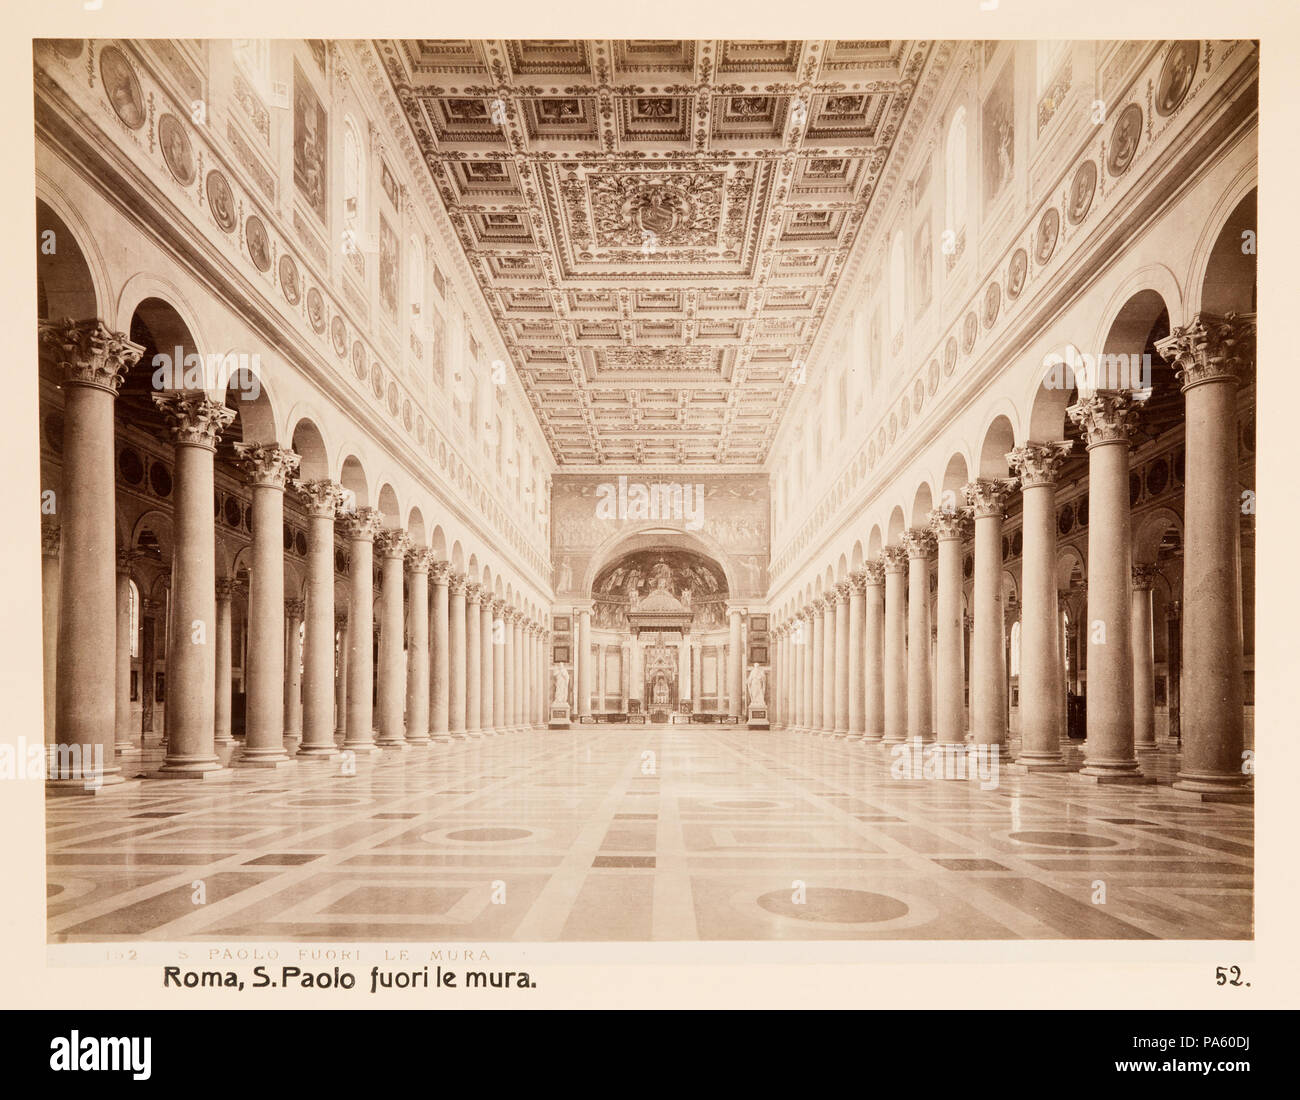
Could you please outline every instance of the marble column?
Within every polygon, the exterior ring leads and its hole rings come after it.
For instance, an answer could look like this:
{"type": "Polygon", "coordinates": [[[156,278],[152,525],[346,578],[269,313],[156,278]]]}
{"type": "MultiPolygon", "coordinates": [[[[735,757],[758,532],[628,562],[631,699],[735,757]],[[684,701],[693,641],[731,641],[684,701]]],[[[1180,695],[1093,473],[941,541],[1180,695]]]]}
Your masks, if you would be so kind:
{"type": "Polygon", "coordinates": [[[744,658],[742,640],[741,608],[728,608],[729,640],[729,648],[727,662],[728,711],[731,716],[739,718],[744,716],[744,710],[742,686],[743,676],[742,670],[744,658]]]}
{"type": "Polygon", "coordinates": [[[331,760],[338,754],[334,738],[336,700],[340,722],[344,713],[340,691],[344,677],[335,678],[335,632],[337,624],[335,602],[335,518],[345,499],[341,485],[328,479],[296,482],[294,487],[308,517],[307,543],[306,614],[303,644],[302,719],[301,736],[297,757],[331,760]]]}
{"type": "MultiPolygon", "coordinates": [[[[539,684],[538,654],[539,650],[538,640],[539,626],[535,623],[529,623],[527,635],[527,668],[528,678],[527,705],[525,711],[525,728],[531,730],[539,724],[538,706],[539,684]]],[[[626,695],[624,691],[622,706],[626,711],[626,695]]],[[[625,662],[622,666],[625,676],[627,667],[625,662]]]]}
{"type": "MultiPolygon", "coordinates": [[[[226,577],[216,581],[215,606],[216,611],[214,713],[214,743],[218,748],[233,745],[232,724],[232,600],[235,589],[235,583],[226,577]]],[[[145,690],[146,678],[142,670],[141,679],[141,692],[145,690]]]]}
{"type": "Polygon", "coordinates": [[[515,659],[516,649],[515,623],[517,611],[508,604],[502,615],[504,626],[504,639],[503,656],[505,664],[504,677],[504,728],[512,733],[515,725],[516,663],[515,659]]]}
{"type": "Polygon", "coordinates": [[[806,696],[803,690],[803,655],[807,650],[807,614],[801,607],[790,621],[789,638],[790,660],[790,729],[797,733],[805,732],[807,728],[805,705],[806,696]]]}
{"type": "Polygon", "coordinates": [[[803,661],[804,665],[804,732],[812,734],[816,725],[816,702],[819,697],[816,670],[817,655],[816,638],[820,631],[821,613],[815,603],[810,603],[805,610],[804,641],[803,661]]]}
{"type": "Polygon", "coordinates": [[[303,648],[301,638],[305,607],[305,600],[285,599],[286,633],[286,648],[284,724],[286,741],[291,739],[300,740],[302,736],[302,664],[303,648]]]}
{"type": "Polygon", "coordinates": [[[1058,613],[1057,618],[1057,646],[1058,674],[1060,678],[1058,693],[1058,720],[1059,738],[1062,745],[1069,744],[1068,727],[1068,697],[1071,686],[1071,674],[1069,662],[1069,633],[1073,626],[1072,622],[1068,622],[1068,594],[1057,590],[1058,613]]]}
{"type": "MultiPolygon", "coordinates": [[[[164,778],[205,778],[223,770],[215,752],[215,661],[210,647],[215,643],[215,586],[214,453],[221,432],[234,420],[235,411],[208,399],[204,393],[171,392],[154,396],[154,403],[172,424],[175,444],[173,503],[173,549],[169,611],[170,634],[167,649],[166,756],[158,774],[164,778]]],[[[270,700],[272,713],[263,743],[274,754],[273,740],[282,730],[281,684],[277,679],[262,691],[270,700]]],[[[282,487],[254,491],[254,568],[259,561],[257,497],[262,496],[262,524],[282,499],[282,487]]],[[[279,589],[270,578],[261,596],[274,613],[274,623],[283,631],[282,571],[279,589]]],[[[63,576],[66,589],[71,574],[66,514],[63,576]]],[[[282,524],[276,523],[273,544],[282,570],[282,524]]],[[[282,669],[283,653],[282,634],[273,648],[282,669]]],[[[276,462],[270,458],[267,476],[274,482],[276,462]]],[[[69,623],[63,619],[59,636],[68,637],[69,623]]],[[[111,454],[108,477],[112,477],[111,454]]]]}
{"type": "Polygon", "coordinates": [[[822,673],[821,702],[821,719],[818,732],[823,735],[831,735],[834,729],[837,691],[835,677],[836,663],[836,593],[833,586],[825,593],[822,618],[821,669],[822,673]]]}
{"type": "MultiPolygon", "coordinates": [[[[252,537],[248,613],[248,651],[246,672],[246,733],[243,753],[235,763],[239,766],[277,767],[291,762],[285,748],[286,690],[284,564],[284,487],[299,466],[299,456],[275,444],[241,443],[234,446],[252,493],[252,537]]],[[[177,694],[169,682],[168,725],[170,742],[171,704],[177,694]]]]}
{"type": "Polygon", "coordinates": [[[576,678],[576,712],[579,717],[589,717],[591,713],[590,704],[591,685],[590,650],[590,608],[575,609],[577,624],[574,655],[576,678]]]}
{"type": "Polygon", "coordinates": [[[885,546],[881,553],[885,571],[883,692],[884,696],[884,743],[903,743],[907,736],[906,594],[907,578],[907,550],[901,546],[885,546]]]}
{"type": "Polygon", "coordinates": [[[1184,558],[1181,665],[1183,672],[1178,705],[1182,748],[1181,767],[1173,786],[1178,795],[1214,801],[1248,801],[1254,794],[1243,770],[1244,726],[1243,613],[1241,589],[1241,539],[1242,503],[1237,444],[1237,390],[1242,376],[1254,365],[1255,314],[1216,316],[1204,312],[1157,343],[1157,351],[1174,365],[1185,396],[1186,449],[1184,558]]]}
{"type": "MultiPolygon", "coordinates": [[[[116,641],[115,399],[124,377],[145,350],[96,320],[82,321],[41,321],[38,336],[59,367],[64,395],[63,472],[56,503],[62,545],[58,599],[58,671],[54,679],[55,740],[66,748],[59,754],[57,775],[49,780],[51,789],[70,792],[98,790],[124,781],[114,752],[116,677],[112,655],[116,641]]],[[[205,511],[211,528],[213,491],[209,488],[205,511]]],[[[215,575],[207,579],[207,601],[210,609],[215,575]]],[[[210,723],[205,744],[211,753],[210,723]]],[[[211,455],[208,451],[209,482],[211,477],[211,455]]],[[[194,489],[187,485],[187,503],[194,489]]]]}
{"type": "Polygon", "coordinates": [[[825,700],[825,614],[827,602],[824,597],[819,596],[813,600],[812,609],[810,658],[812,663],[812,692],[810,702],[810,733],[821,734],[824,730],[825,700]]]}
{"type": "Polygon", "coordinates": [[[409,600],[407,649],[406,737],[408,745],[424,747],[430,745],[430,681],[429,630],[429,571],[434,559],[432,550],[423,546],[413,546],[406,555],[409,600]]]}
{"type": "Polygon", "coordinates": [[[337,651],[335,681],[335,716],[334,739],[335,745],[346,736],[347,724],[347,711],[348,655],[349,651],[348,632],[348,614],[344,611],[335,613],[335,624],[337,635],[337,651]]]}
{"type": "Polygon", "coordinates": [[[507,606],[503,599],[494,599],[492,603],[493,618],[493,703],[497,732],[503,734],[508,732],[509,724],[506,697],[506,638],[508,623],[506,618],[507,606]]]}
{"type": "Polygon", "coordinates": [[[937,551],[937,637],[935,674],[937,687],[935,722],[937,742],[942,745],[959,745],[965,742],[965,698],[964,635],[962,603],[962,541],[969,529],[970,515],[966,508],[936,509],[930,513],[931,529],[935,532],[937,551]]]}
{"type": "Polygon", "coordinates": [[[404,721],[404,693],[403,676],[405,665],[403,649],[405,626],[404,575],[406,555],[412,544],[405,531],[398,527],[381,530],[375,540],[375,551],[379,558],[381,583],[380,602],[378,687],[379,735],[376,743],[381,749],[406,749],[404,721]]]}
{"type": "Polygon", "coordinates": [[[1005,624],[1002,596],[1001,539],[1007,500],[1017,487],[1015,478],[979,478],[963,487],[974,518],[974,585],[970,680],[970,718],[972,742],[978,745],[998,745],[1004,753],[1007,741],[1005,624]]]}
{"type": "Polygon", "coordinates": [[[374,620],[373,572],[374,542],[382,527],[382,514],[375,508],[361,507],[345,517],[344,529],[349,541],[349,603],[347,641],[347,711],[344,750],[356,753],[378,752],[373,730],[374,620]]]}
{"type": "MultiPolygon", "coordinates": [[[[58,638],[60,571],[60,527],[51,517],[42,517],[42,636],[43,640],[44,738],[46,745],[55,744],[55,725],[57,692],[58,638]]],[[[147,682],[142,670],[141,685],[147,682]]]]}
{"type": "Polygon", "coordinates": [[[480,679],[480,728],[485,735],[495,735],[502,732],[501,716],[496,712],[494,657],[493,598],[485,591],[481,600],[479,611],[480,679]]]}
{"type": "Polygon", "coordinates": [[[449,718],[448,724],[451,737],[456,740],[465,740],[467,663],[465,650],[466,642],[465,586],[468,579],[461,573],[452,573],[448,580],[448,634],[449,676],[448,688],[449,718]]]}
{"type": "Polygon", "coordinates": [[[1060,659],[1060,618],[1058,602],[1055,485],[1060,470],[1073,446],[1073,441],[1030,442],[1005,456],[1019,478],[1022,491],[1022,609],[1020,645],[1019,706],[1021,749],[1015,763],[1029,769],[1065,770],[1066,765],[1059,746],[1065,731],[1060,723],[1063,706],[1063,680],[1060,659]]]}
{"type": "Polygon", "coordinates": [[[861,740],[866,732],[865,715],[865,630],[866,626],[865,603],[866,575],[861,569],[850,574],[849,583],[848,625],[847,634],[848,656],[847,683],[848,689],[848,736],[850,740],[861,740]]]}
{"type": "Polygon", "coordinates": [[[784,717],[785,705],[784,624],[773,625],[770,637],[771,676],[768,688],[769,715],[772,728],[783,728],[785,724],[784,717]]]}
{"type": "Polygon", "coordinates": [[[915,528],[903,533],[903,546],[908,556],[908,595],[907,698],[907,739],[931,743],[935,738],[933,707],[930,594],[930,564],[936,549],[935,535],[927,528],[915,528]]]}
{"type": "Polygon", "coordinates": [[[132,705],[130,693],[131,646],[132,640],[130,606],[131,564],[133,556],[130,551],[119,551],[117,556],[116,597],[115,694],[115,751],[118,756],[137,753],[141,747],[135,743],[132,719],[132,705]]]}
{"type": "Polygon", "coordinates": [[[1132,566],[1131,621],[1131,640],[1133,665],[1134,719],[1135,751],[1158,751],[1155,733],[1153,600],[1153,586],[1161,571],[1156,564],[1137,564],[1132,566]]]}
{"type": "Polygon", "coordinates": [[[482,585],[469,582],[466,586],[466,733],[470,739],[482,738],[482,687],[481,672],[482,664],[481,613],[481,601],[484,595],[482,585]]]}
{"type": "Polygon", "coordinates": [[[838,583],[835,589],[835,618],[834,713],[833,732],[836,737],[848,737],[850,728],[850,705],[852,688],[850,670],[850,603],[852,584],[846,580],[838,583]]]}
{"type": "MultiPolygon", "coordinates": [[[[523,723],[524,680],[523,669],[523,611],[516,611],[513,624],[514,632],[514,650],[513,654],[514,666],[513,701],[511,710],[512,728],[517,731],[522,729],[523,723]]],[[[602,708],[604,703],[602,698],[602,708]]]]}
{"type": "Polygon", "coordinates": [[[1155,782],[1142,774],[1135,755],[1134,734],[1131,628],[1131,528],[1129,494],[1130,438],[1136,426],[1139,404],[1128,392],[1097,391],[1083,398],[1067,411],[1086,441],[1089,461],[1088,586],[1086,619],[1088,688],[1086,761],[1077,778],[1097,782],[1155,782]]]}
{"type": "Polygon", "coordinates": [[[433,741],[443,743],[450,741],[450,706],[449,691],[450,669],[449,636],[450,604],[448,591],[450,570],[446,561],[437,561],[430,564],[431,599],[430,604],[430,735],[433,741]]]}
{"type": "Polygon", "coordinates": [[[691,642],[688,634],[684,631],[681,636],[681,644],[679,650],[678,672],[679,692],[679,702],[692,699],[690,678],[691,660],[690,652],[691,642]]]}
{"type": "Polygon", "coordinates": [[[632,635],[632,650],[628,664],[628,695],[639,702],[645,701],[645,673],[641,661],[641,638],[632,635]]]}

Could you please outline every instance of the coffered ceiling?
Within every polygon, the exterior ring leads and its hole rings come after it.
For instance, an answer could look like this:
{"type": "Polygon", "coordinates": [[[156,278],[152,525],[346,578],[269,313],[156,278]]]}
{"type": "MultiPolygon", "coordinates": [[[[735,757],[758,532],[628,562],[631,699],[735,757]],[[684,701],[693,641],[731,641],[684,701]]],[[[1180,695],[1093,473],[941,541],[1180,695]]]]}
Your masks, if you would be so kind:
{"type": "Polygon", "coordinates": [[[932,45],[901,41],[383,40],[376,43],[391,82],[559,464],[703,463],[744,466],[763,462],[789,397],[795,364],[809,354],[932,45]]]}

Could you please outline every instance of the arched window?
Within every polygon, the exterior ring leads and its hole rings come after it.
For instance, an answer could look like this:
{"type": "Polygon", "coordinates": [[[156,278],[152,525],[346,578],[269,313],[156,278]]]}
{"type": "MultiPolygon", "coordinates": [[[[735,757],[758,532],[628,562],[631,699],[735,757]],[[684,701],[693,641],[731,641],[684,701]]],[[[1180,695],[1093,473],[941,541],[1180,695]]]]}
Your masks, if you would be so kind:
{"type": "Polygon", "coordinates": [[[1021,624],[1017,619],[1012,625],[1010,636],[1010,675],[1017,678],[1020,674],[1021,624]]]}
{"type": "Polygon", "coordinates": [[[349,117],[344,119],[343,150],[343,178],[344,222],[347,227],[359,232],[364,223],[364,186],[362,148],[355,122],[349,117]]]}
{"type": "Polygon", "coordinates": [[[902,229],[895,232],[891,245],[890,258],[888,304],[891,338],[896,343],[903,332],[904,324],[906,273],[905,269],[906,255],[902,229]]]}
{"type": "Polygon", "coordinates": [[[955,111],[949,126],[945,149],[945,230],[959,236],[966,225],[967,183],[967,127],[965,106],[961,106],[955,111]]]}

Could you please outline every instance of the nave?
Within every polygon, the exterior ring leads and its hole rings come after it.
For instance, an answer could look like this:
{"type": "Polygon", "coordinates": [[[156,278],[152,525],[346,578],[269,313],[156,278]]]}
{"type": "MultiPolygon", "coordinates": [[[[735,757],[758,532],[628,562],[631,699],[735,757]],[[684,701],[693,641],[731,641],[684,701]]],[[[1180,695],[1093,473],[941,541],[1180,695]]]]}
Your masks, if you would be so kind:
{"type": "Polygon", "coordinates": [[[1142,790],[1068,783],[1064,774],[1013,775],[1000,768],[993,783],[899,778],[899,753],[878,745],[723,728],[581,726],[567,732],[532,731],[359,759],[353,775],[328,767],[228,771],[229,780],[197,786],[180,779],[121,785],[94,799],[57,799],[47,802],[48,932],[50,943],[162,941],[500,942],[760,940],[1248,939],[1251,935],[1253,806],[1187,802],[1169,791],[1178,756],[1164,752],[1146,761],[1161,783],[1142,790]],[[197,880],[204,884],[205,904],[193,903],[197,880]]]}

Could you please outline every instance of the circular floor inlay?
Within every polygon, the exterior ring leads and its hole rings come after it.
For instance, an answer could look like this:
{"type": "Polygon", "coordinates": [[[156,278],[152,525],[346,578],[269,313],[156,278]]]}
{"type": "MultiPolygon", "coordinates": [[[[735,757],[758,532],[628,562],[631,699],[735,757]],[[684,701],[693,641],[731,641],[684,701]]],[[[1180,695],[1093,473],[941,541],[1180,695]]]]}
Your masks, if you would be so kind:
{"type": "Polygon", "coordinates": [[[890,896],[852,889],[811,887],[807,889],[803,904],[796,904],[789,890],[779,890],[760,895],[757,900],[760,907],[779,916],[815,922],[840,923],[873,923],[894,920],[904,916],[910,911],[904,902],[890,896]]]}
{"type": "Polygon", "coordinates": [[[717,808],[731,809],[762,809],[775,808],[781,805],[780,803],[760,800],[733,800],[729,801],[716,801],[711,804],[717,808]]]}
{"type": "Polygon", "coordinates": [[[1072,848],[1094,848],[1115,846],[1118,842],[1114,839],[1090,834],[1046,831],[1021,831],[1008,834],[1011,839],[1021,843],[1044,846],[1072,848]]]}
{"type": "Polygon", "coordinates": [[[516,828],[486,828],[465,829],[447,833],[447,838],[453,840],[487,842],[521,839],[533,835],[531,830],[516,828]]]}

